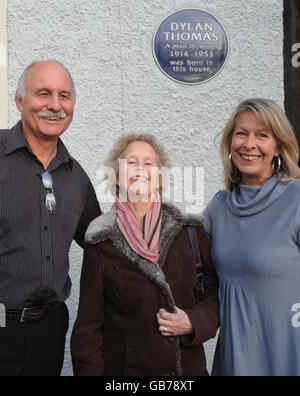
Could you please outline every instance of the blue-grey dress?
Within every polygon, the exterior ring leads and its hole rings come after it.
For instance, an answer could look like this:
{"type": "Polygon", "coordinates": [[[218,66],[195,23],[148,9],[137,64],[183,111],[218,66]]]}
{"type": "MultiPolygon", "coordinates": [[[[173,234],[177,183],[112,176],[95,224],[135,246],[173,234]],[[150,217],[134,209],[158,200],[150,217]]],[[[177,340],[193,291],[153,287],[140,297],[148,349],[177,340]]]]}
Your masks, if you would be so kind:
{"type": "Polygon", "coordinates": [[[217,193],[204,212],[206,229],[212,240],[212,256],[220,281],[219,295],[221,310],[221,318],[220,331],[213,368],[213,376],[300,376],[300,319],[299,315],[300,293],[300,182],[294,180],[285,186],[274,176],[262,186],[240,186],[240,191],[235,191],[231,194],[223,190],[217,193]]]}

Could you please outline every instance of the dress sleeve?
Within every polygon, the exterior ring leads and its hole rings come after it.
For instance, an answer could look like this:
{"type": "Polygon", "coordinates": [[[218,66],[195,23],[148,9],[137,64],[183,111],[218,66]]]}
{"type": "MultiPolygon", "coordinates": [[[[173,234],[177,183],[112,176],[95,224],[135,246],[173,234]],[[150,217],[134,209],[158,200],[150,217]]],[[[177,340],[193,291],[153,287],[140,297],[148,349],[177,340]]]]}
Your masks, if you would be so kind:
{"type": "Polygon", "coordinates": [[[204,227],[208,236],[211,238],[213,233],[213,220],[216,209],[216,205],[218,198],[221,193],[221,191],[219,191],[212,199],[206,208],[203,213],[204,219],[204,227]]]}
{"type": "Polygon", "coordinates": [[[104,319],[104,300],[103,295],[104,291],[102,271],[102,266],[95,247],[90,245],[86,245],[84,255],[80,286],[80,297],[78,315],[73,330],[71,340],[71,349],[73,368],[75,376],[103,376],[104,364],[102,356],[102,330],[104,319]]]}

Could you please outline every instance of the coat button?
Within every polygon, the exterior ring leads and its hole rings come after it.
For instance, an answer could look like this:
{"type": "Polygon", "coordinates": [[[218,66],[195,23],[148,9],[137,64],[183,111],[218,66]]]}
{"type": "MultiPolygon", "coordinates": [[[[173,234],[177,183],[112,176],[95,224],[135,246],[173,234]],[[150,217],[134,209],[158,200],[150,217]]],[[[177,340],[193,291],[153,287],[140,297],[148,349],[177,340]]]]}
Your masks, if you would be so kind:
{"type": "Polygon", "coordinates": [[[170,344],[172,344],[176,343],[176,338],[174,337],[168,337],[167,340],[170,344]]]}

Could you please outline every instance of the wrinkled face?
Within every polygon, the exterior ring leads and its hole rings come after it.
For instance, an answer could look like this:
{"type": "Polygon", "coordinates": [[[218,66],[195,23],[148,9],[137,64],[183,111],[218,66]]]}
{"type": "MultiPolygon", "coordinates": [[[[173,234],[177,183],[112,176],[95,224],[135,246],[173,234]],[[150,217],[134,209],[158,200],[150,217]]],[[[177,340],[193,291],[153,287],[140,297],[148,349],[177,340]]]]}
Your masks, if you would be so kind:
{"type": "Polygon", "coordinates": [[[25,97],[23,98],[16,96],[15,101],[20,112],[22,112],[22,121],[24,132],[33,134],[38,137],[42,137],[46,139],[58,138],[68,127],[72,120],[74,109],[74,101],[72,97],[72,84],[69,76],[65,69],[60,65],[52,62],[44,62],[34,66],[27,74],[25,80],[25,97]]]}
{"type": "Polygon", "coordinates": [[[265,129],[265,128],[254,113],[250,111],[239,114],[237,118],[232,136],[231,152],[233,162],[242,174],[242,184],[261,184],[262,181],[271,177],[273,173],[272,164],[273,157],[280,155],[277,146],[277,141],[272,132],[265,129]]]}
{"type": "Polygon", "coordinates": [[[141,199],[144,202],[150,202],[151,198],[157,187],[158,183],[158,176],[159,172],[157,159],[157,155],[151,145],[145,142],[136,141],[128,145],[122,157],[122,161],[120,165],[120,188],[127,188],[129,202],[136,202],[141,199]]]}

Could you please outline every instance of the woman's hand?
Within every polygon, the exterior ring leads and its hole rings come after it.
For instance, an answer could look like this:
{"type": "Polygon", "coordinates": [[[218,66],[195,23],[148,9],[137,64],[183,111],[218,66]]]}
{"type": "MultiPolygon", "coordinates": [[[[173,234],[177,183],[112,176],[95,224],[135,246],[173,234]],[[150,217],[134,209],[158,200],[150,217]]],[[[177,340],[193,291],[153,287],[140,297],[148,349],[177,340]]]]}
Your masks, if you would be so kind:
{"type": "Polygon", "coordinates": [[[163,309],[162,307],[157,314],[157,319],[159,326],[159,330],[163,336],[178,336],[185,335],[193,333],[193,328],[189,318],[187,314],[182,310],[176,307],[176,313],[170,313],[163,309]]]}

